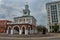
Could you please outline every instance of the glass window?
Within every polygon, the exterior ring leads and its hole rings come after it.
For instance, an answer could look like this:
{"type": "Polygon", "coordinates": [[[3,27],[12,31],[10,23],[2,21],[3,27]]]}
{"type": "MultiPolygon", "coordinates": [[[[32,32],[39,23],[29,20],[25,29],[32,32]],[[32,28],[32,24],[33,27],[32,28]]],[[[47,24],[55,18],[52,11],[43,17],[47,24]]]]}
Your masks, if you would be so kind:
{"type": "Polygon", "coordinates": [[[58,8],[60,9],[60,4],[58,4],[58,8]]]}
{"type": "Polygon", "coordinates": [[[57,9],[57,6],[55,5],[51,5],[51,10],[53,10],[57,9]]]}

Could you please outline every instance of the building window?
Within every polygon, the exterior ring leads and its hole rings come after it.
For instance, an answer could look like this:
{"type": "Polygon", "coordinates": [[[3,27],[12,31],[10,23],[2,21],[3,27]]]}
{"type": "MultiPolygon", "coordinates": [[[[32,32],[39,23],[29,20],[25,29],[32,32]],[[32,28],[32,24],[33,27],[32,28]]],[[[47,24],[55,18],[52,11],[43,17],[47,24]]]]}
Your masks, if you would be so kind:
{"type": "Polygon", "coordinates": [[[57,10],[51,10],[51,12],[52,22],[58,22],[58,17],[57,10]]]}
{"type": "Polygon", "coordinates": [[[20,23],[22,21],[20,18],[20,23]]]}
{"type": "Polygon", "coordinates": [[[59,10],[59,14],[60,16],[60,12],[59,10]]]}
{"type": "Polygon", "coordinates": [[[27,12],[24,13],[27,14],[27,12]]]}
{"type": "Polygon", "coordinates": [[[50,28],[51,30],[51,25],[50,28]]]}
{"type": "Polygon", "coordinates": [[[53,10],[57,9],[57,6],[55,5],[51,5],[51,10],[53,10]]]}
{"type": "Polygon", "coordinates": [[[58,7],[60,11],[60,4],[58,4],[58,7]]]}
{"type": "Polygon", "coordinates": [[[25,22],[25,19],[22,20],[25,22]]]}
{"type": "Polygon", "coordinates": [[[30,19],[26,19],[27,23],[30,19]]]}

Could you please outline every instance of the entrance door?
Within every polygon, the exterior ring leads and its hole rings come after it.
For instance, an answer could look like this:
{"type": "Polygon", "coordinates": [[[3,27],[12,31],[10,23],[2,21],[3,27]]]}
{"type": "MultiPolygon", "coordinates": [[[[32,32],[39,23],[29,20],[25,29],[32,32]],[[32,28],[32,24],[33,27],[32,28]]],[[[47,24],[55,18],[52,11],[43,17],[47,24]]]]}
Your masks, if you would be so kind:
{"type": "Polygon", "coordinates": [[[17,27],[15,27],[13,31],[14,34],[19,34],[19,28],[17,27]]]}
{"type": "Polygon", "coordinates": [[[25,28],[23,26],[22,30],[22,34],[25,34],[25,28]]]}

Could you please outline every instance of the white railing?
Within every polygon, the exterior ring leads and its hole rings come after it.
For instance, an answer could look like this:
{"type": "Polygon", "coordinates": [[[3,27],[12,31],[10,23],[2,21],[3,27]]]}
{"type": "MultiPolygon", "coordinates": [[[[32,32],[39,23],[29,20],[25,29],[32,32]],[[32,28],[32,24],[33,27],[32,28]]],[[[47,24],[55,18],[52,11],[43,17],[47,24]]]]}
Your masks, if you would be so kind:
{"type": "Polygon", "coordinates": [[[6,23],[9,24],[31,24],[33,23],[23,22],[16,22],[12,23],[6,23]]]}

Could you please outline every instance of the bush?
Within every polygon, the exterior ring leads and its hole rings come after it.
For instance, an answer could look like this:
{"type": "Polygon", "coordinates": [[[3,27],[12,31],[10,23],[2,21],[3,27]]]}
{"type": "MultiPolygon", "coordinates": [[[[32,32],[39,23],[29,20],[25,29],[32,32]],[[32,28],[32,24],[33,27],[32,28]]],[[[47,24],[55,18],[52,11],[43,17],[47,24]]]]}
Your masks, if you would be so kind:
{"type": "Polygon", "coordinates": [[[59,28],[59,27],[56,23],[53,27],[54,31],[53,29],[54,32],[58,32],[59,28]]]}

